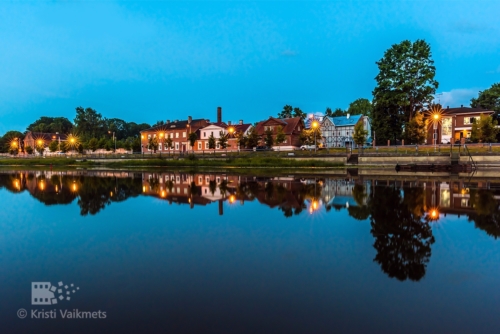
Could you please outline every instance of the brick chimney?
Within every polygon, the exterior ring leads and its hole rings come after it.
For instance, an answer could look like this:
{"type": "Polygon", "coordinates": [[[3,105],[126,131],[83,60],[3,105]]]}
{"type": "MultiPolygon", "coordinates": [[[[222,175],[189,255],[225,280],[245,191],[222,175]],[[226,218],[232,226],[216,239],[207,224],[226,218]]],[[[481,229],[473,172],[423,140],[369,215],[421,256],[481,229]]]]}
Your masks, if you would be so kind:
{"type": "Polygon", "coordinates": [[[217,107],[217,123],[223,122],[222,121],[222,111],[221,107],[217,107]]]}
{"type": "Polygon", "coordinates": [[[229,127],[231,125],[231,121],[228,121],[227,125],[228,123],[229,127]]]}
{"type": "Polygon", "coordinates": [[[189,125],[192,121],[192,116],[188,116],[188,123],[189,125]]]}
{"type": "Polygon", "coordinates": [[[242,125],[243,125],[243,120],[239,120],[239,124],[242,125]]]}
{"type": "Polygon", "coordinates": [[[170,122],[170,120],[166,120],[166,124],[169,124],[170,122]]]}

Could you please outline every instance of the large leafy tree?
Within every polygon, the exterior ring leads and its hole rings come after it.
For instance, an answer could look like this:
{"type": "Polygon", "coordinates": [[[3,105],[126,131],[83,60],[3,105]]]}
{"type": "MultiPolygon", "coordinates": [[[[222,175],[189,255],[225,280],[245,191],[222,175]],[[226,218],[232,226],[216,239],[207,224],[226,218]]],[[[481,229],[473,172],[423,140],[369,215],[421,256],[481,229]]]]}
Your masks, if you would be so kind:
{"type": "Polygon", "coordinates": [[[77,130],[80,135],[86,138],[100,138],[107,132],[105,126],[105,121],[100,113],[93,109],[89,108],[77,107],[76,110],[76,116],[74,120],[75,124],[77,130]]]}
{"type": "Polygon", "coordinates": [[[423,40],[411,41],[406,40],[393,46],[385,52],[383,58],[377,62],[379,73],[376,77],[377,85],[373,92],[373,101],[372,124],[377,140],[383,141],[401,138],[403,125],[410,121],[417,113],[427,107],[431,103],[439,83],[435,79],[435,69],[431,53],[430,45],[423,40]]]}
{"type": "Polygon", "coordinates": [[[191,132],[188,136],[188,139],[191,147],[194,153],[194,148],[195,144],[198,139],[197,134],[195,132],[191,132]]]}
{"type": "Polygon", "coordinates": [[[480,91],[477,98],[471,98],[471,106],[476,108],[479,107],[490,110],[496,111],[497,116],[500,112],[500,83],[495,83],[489,88],[483,91],[480,91]]]}
{"type": "Polygon", "coordinates": [[[37,132],[44,132],[53,133],[58,132],[64,134],[72,133],[71,132],[73,128],[73,124],[65,117],[50,117],[42,116],[36,121],[28,126],[27,129],[28,131],[37,132]]]}
{"type": "Polygon", "coordinates": [[[372,109],[372,104],[368,99],[364,98],[360,98],[350,103],[349,107],[347,111],[350,115],[358,115],[360,114],[371,117],[372,109]]]}

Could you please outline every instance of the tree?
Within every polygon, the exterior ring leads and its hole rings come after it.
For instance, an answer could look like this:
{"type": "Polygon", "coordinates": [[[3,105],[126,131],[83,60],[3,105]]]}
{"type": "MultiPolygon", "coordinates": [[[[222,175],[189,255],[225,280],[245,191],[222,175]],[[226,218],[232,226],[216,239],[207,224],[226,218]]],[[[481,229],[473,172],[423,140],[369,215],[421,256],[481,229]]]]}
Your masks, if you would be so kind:
{"type": "Polygon", "coordinates": [[[24,140],[24,136],[21,132],[17,131],[9,131],[4,134],[4,136],[0,138],[0,152],[5,153],[11,151],[12,148],[16,148],[18,152],[19,146],[19,142],[21,142],[21,147],[23,138],[24,140]]]}
{"type": "Polygon", "coordinates": [[[292,114],[293,108],[291,105],[285,105],[280,113],[278,113],[278,118],[292,118],[292,114]]]}
{"type": "Polygon", "coordinates": [[[67,134],[71,132],[73,128],[73,124],[65,117],[50,117],[42,116],[36,121],[28,126],[27,129],[28,131],[37,132],[46,132],[53,133],[58,132],[62,134],[67,134]]]}
{"type": "Polygon", "coordinates": [[[269,127],[266,131],[265,129],[265,135],[264,139],[265,143],[268,148],[272,148],[272,147],[274,143],[273,132],[269,127]]]}
{"type": "Polygon", "coordinates": [[[67,142],[63,141],[62,141],[59,146],[60,151],[62,151],[64,153],[68,152],[70,148],[67,142]]]}
{"type": "Polygon", "coordinates": [[[195,144],[198,139],[198,138],[195,132],[191,132],[188,137],[189,142],[193,152],[194,152],[194,148],[195,144]]]}
{"type": "Polygon", "coordinates": [[[478,120],[477,117],[473,123],[471,133],[471,141],[474,142],[491,143],[497,141],[496,137],[500,129],[497,128],[498,121],[493,119],[491,116],[481,114],[478,120]]]}
{"type": "Polygon", "coordinates": [[[85,138],[98,138],[103,136],[106,132],[104,125],[105,125],[105,121],[100,113],[91,108],[76,107],[76,116],[74,120],[76,128],[78,133],[85,138]]]}
{"type": "Polygon", "coordinates": [[[208,140],[209,149],[214,149],[214,153],[215,152],[216,144],[216,140],[212,133],[209,137],[208,140]]]}
{"type": "Polygon", "coordinates": [[[87,147],[88,145],[88,149],[89,149],[93,152],[95,152],[97,150],[98,146],[98,140],[95,138],[91,138],[88,142],[87,147]]]}
{"type": "Polygon", "coordinates": [[[275,142],[276,145],[279,145],[285,142],[286,140],[286,134],[285,134],[282,126],[278,126],[276,131],[275,142]]]}
{"type": "Polygon", "coordinates": [[[245,136],[243,131],[239,131],[234,134],[234,135],[237,140],[238,145],[239,147],[247,145],[246,144],[246,140],[247,140],[246,136],[245,136]]]}
{"type": "Polygon", "coordinates": [[[252,148],[258,146],[260,138],[255,126],[251,128],[248,134],[246,142],[247,148],[252,148]]]}
{"type": "Polygon", "coordinates": [[[148,144],[148,148],[154,152],[155,154],[158,147],[159,145],[158,140],[156,136],[153,136],[149,139],[148,144]]]}
{"type": "Polygon", "coordinates": [[[497,116],[500,112],[500,83],[494,83],[491,87],[483,91],[480,91],[477,98],[471,98],[471,107],[478,108],[480,107],[485,109],[492,110],[496,111],[497,116]]]}
{"type": "Polygon", "coordinates": [[[423,40],[413,42],[406,40],[394,45],[384,53],[384,57],[376,63],[379,69],[379,73],[376,77],[377,85],[373,92],[373,97],[372,125],[377,137],[381,141],[400,138],[402,133],[402,126],[411,120],[416,113],[422,110],[432,102],[434,93],[438,87],[438,82],[434,80],[435,72],[434,62],[431,57],[430,45],[423,40]]]}
{"type": "Polygon", "coordinates": [[[32,147],[28,145],[25,149],[26,153],[30,155],[33,154],[34,151],[32,147]]]}
{"type": "Polygon", "coordinates": [[[427,134],[427,125],[424,119],[424,116],[422,112],[417,112],[413,118],[408,122],[406,123],[405,128],[405,139],[408,144],[424,144],[427,134]]]}
{"type": "Polygon", "coordinates": [[[58,142],[55,140],[51,142],[48,147],[49,147],[50,152],[54,153],[55,152],[58,150],[59,146],[58,142]]]}
{"type": "Polygon", "coordinates": [[[362,146],[365,144],[368,133],[368,131],[363,129],[365,128],[364,127],[363,122],[358,122],[354,127],[353,136],[353,140],[358,146],[362,146]]]}
{"type": "Polygon", "coordinates": [[[299,117],[303,120],[305,119],[307,115],[299,108],[297,108],[297,107],[293,109],[293,117],[299,117]]]}
{"type": "Polygon", "coordinates": [[[357,115],[362,114],[362,115],[371,117],[372,109],[372,105],[370,101],[368,99],[364,98],[360,98],[350,103],[349,107],[347,111],[350,115],[357,115]]]}
{"type": "Polygon", "coordinates": [[[165,146],[168,150],[169,148],[169,152],[170,154],[170,149],[174,148],[173,147],[173,141],[171,137],[170,138],[170,134],[168,134],[166,139],[165,140],[165,146]]]}
{"type": "Polygon", "coordinates": [[[226,149],[227,145],[228,137],[229,139],[229,134],[225,133],[221,130],[219,133],[219,140],[218,138],[219,147],[222,149],[226,149]]]}

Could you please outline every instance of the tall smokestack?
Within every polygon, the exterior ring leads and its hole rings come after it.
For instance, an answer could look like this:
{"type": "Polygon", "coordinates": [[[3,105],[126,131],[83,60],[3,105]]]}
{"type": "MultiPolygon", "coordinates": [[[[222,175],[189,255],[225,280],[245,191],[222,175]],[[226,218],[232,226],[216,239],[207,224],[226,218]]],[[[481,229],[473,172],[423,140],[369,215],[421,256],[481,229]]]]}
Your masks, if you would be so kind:
{"type": "Polygon", "coordinates": [[[222,112],[221,107],[217,107],[217,123],[221,123],[222,121],[222,112]]]}

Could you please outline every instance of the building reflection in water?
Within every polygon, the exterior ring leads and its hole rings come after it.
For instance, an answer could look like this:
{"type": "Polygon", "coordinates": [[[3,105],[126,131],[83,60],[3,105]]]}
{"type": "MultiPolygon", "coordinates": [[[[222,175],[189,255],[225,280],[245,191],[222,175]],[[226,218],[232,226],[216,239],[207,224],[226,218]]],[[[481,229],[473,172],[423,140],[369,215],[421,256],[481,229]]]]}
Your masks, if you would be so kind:
{"type": "Polygon", "coordinates": [[[356,220],[369,221],[371,233],[374,239],[373,246],[377,252],[374,260],[388,276],[401,280],[420,280],[425,274],[431,255],[431,246],[435,242],[432,232],[432,225],[447,215],[465,216],[479,228],[496,239],[500,236],[500,180],[478,180],[473,182],[465,179],[435,180],[410,180],[364,179],[360,177],[302,177],[298,176],[260,177],[217,173],[147,173],[92,171],[71,171],[59,172],[37,171],[0,172],[0,187],[14,193],[28,192],[35,198],[46,205],[69,204],[76,200],[82,216],[95,215],[113,203],[139,196],[147,196],[193,208],[214,203],[219,216],[224,214],[224,201],[229,205],[243,205],[247,202],[255,202],[282,211],[286,218],[302,214],[345,210],[356,220]]]}

